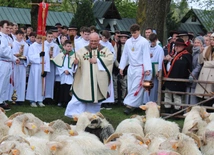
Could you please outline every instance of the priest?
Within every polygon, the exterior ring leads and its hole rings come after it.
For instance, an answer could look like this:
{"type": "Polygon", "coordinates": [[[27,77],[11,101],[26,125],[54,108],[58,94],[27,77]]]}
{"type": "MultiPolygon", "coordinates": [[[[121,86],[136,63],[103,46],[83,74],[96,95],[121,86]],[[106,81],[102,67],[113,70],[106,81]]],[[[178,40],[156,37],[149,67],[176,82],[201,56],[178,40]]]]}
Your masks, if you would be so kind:
{"type": "Polygon", "coordinates": [[[72,99],[68,104],[65,112],[65,116],[70,117],[80,114],[87,111],[87,112],[96,113],[100,111],[100,106],[102,101],[109,97],[111,92],[107,91],[111,80],[111,76],[113,64],[114,55],[112,53],[109,49],[99,45],[99,35],[96,33],[90,33],[90,44],[84,47],[77,51],[75,55],[71,56],[71,64],[76,65],[77,69],[75,74],[74,79],[72,90],[72,99]]]}

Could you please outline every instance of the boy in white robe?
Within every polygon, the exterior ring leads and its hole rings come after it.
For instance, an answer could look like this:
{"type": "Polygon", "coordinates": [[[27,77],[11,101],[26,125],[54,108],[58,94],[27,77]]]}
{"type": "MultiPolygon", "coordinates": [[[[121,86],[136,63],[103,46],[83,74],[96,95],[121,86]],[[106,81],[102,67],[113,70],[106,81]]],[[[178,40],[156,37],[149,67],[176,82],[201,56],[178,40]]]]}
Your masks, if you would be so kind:
{"type": "Polygon", "coordinates": [[[65,107],[66,107],[68,103],[71,99],[71,96],[69,95],[70,89],[72,85],[73,81],[73,69],[69,67],[70,66],[70,55],[71,57],[74,53],[73,47],[71,41],[67,40],[63,45],[63,49],[64,49],[62,53],[58,54],[53,60],[54,62],[57,66],[58,71],[60,76],[60,102],[64,108],[65,107]]]}
{"type": "Polygon", "coordinates": [[[50,63],[49,50],[46,45],[45,47],[44,45],[44,51],[42,51],[42,37],[37,35],[36,40],[30,47],[28,53],[29,60],[31,64],[30,72],[29,77],[27,90],[26,99],[31,101],[31,107],[37,107],[37,102],[40,107],[44,107],[45,106],[42,102],[44,98],[42,90],[42,78],[46,78],[45,77],[50,70],[50,63]],[[42,57],[44,57],[44,72],[42,75],[42,57]]]}
{"type": "Polygon", "coordinates": [[[75,51],[77,51],[82,48],[89,45],[89,38],[90,32],[90,28],[86,27],[84,27],[83,30],[83,38],[77,42],[75,42],[75,51]]]}
{"type": "Polygon", "coordinates": [[[126,106],[127,107],[124,112],[126,114],[130,114],[135,108],[140,106],[143,102],[143,96],[144,90],[142,87],[141,83],[142,83],[144,79],[149,78],[151,73],[150,73],[152,69],[150,57],[149,47],[149,43],[145,38],[140,35],[140,26],[136,24],[133,24],[130,28],[130,30],[132,37],[126,41],[124,49],[119,66],[120,70],[120,73],[123,77],[123,71],[126,66],[127,66],[127,62],[129,63],[128,74],[128,88],[128,93],[123,102],[126,106]]]}
{"type": "Polygon", "coordinates": [[[46,41],[44,42],[46,47],[48,48],[49,52],[48,54],[51,60],[50,63],[50,72],[47,72],[46,80],[45,85],[45,101],[44,99],[43,103],[51,104],[53,103],[54,89],[55,77],[56,71],[56,67],[52,61],[52,59],[60,53],[60,49],[58,45],[57,44],[53,42],[53,33],[50,31],[48,31],[46,37],[46,41]]]}
{"type": "Polygon", "coordinates": [[[27,43],[23,40],[24,36],[24,32],[20,30],[17,30],[15,34],[16,34],[16,38],[13,43],[13,48],[12,50],[14,55],[20,59],[20,64],[16,65],[15,63],[14,68],[14,90],[16,90],[17,98],[17,102],[18,104],[24,102],[25,100],[26,81],[26,68],[29,63],[28,62],[27,53],[28,55],[28,49],[29,47],[27,43]]]}
{"type": "Polygon", "coordinates": [[[150,94],[147,92],[143,93],[145,94],[143,95],[148,97],[144,97],[144,103],[146,103],[150,101],[157,102],[158,92],[158,79],[159,71],[162,70],[162,65],[164,56],[164,52],[162,47],[159,44],[158,46],[157,39],[158,39],[156,34],[152,33],[149,37],[150,43],[150,54],[152,65],[152,81],[154,85],[152,89],[150,90],[150,94]],[[145,100],[146,99],[148,100],[145,100]]]}
{"type": "Polygon", "coordinates": [[[20,63],[20,60],[12,54],[12,45],[10,41],[10,37],[7,35],[10,33],[9,28],[9,21],[5,20],[1,20],[3,21],[0,21],[0,31],[1,29],[0,36],[0,69],[0,89],[0,107],[4,109],[5,111],[9,111],[10,109],[9,105],[5,103],[5,98],[7,91],[8,85],[10,80],[10,76],[12,72],[12,62],[16,62],[16,64],[20,63]]]}

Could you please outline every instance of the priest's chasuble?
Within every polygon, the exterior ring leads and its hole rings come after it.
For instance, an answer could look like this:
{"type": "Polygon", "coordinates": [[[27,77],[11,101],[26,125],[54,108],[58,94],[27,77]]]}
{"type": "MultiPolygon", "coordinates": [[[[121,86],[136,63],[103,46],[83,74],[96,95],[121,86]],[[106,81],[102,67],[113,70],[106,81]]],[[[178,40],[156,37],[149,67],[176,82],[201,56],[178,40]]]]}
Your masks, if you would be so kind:
{"type": "Polygon", "coordinates": [[[73,84],[72,91],[73,94],[79,101],[87,103],[97,103],[102,101],[109,97],[110,93],[109,91],[108,93],[108,87],[110,83],[111,79],[111,74],[112,72],[114,55],[112,53],[109,49],[102,46],[98,49],[92,49],[91,50],[89,46],[85,46],[87,47],[82,48],[73,55],[71,57],[71,63],[69,64],[73,64],[75,57],[79,61],[77,70],[76,71],[73,84]],[[97,57],[97,63],[92,65],[89,61],[89,59],[93,57],[97,57]]]}

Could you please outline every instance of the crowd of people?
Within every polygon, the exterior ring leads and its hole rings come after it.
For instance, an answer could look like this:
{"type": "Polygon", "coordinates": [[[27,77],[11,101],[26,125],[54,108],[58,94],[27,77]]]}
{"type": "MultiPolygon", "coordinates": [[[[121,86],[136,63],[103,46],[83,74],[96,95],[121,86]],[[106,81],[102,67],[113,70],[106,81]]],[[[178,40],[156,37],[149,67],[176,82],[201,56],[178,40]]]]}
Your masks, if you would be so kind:
{"type": "MultiPolygon", "coordinates": [[[[128,114],[132,113],[135,108],[150,101],[157,102],[158,94],[158,80],[159,72],[162,71],[164,77],[173,78],[189,79],[189,83],[170,81],[165,81],[162,88],[168,92],[164,96],[164,102],[195,104],[201,100],[210,97],[214,89],[212,84],[197,84],[192,81],[197,79],[208,81],[213,81],[213,68],[214,34],[210,33],[204,36],[200,36],[194,37],[194,35],[185,31],[171,31],[167,45],[163,47],[155,31],[151,27],[145,30],[145,37],[141,36],[140,26],[136,24],[130,25],[130,32],[124,32],[116,31],[112,34],[109,30],[102,30],[99,34],[95,26],[87,27],[84,26],[80,28],[80,37],[76,26],[63,26],[59,23],[46,32],[46,37],[43,46],[43,36],[36,34],[31,26],[27,28],[23,27],[19,28],[17,24],[2,19],[0,22],[0,82],[0,107],[6,110],[10,110],[10,105],[6,102],[11,100],[12,93],[16,90],[17,96],[16,104],[20,105],[28,99],[31,107],[43,107],[47,104],[55,104],[58,106],[66,108],[65,115],[69,117],[86,111],[94,113],[99,112],[101,108],[110,109],[111,103],[127,106],[123,113],[128,114]],[[171,95],[170,91],[187,92],[197,93],[197,96],[187,96],[176,94],[171,95]],[[143,87],[143,81],[152,81],[155,86],[149,91],[143,87]]],[[[176,103],[172,108],[170,104],[165,104],[165,110],[170,113],[181,109],[176,103]]]]}

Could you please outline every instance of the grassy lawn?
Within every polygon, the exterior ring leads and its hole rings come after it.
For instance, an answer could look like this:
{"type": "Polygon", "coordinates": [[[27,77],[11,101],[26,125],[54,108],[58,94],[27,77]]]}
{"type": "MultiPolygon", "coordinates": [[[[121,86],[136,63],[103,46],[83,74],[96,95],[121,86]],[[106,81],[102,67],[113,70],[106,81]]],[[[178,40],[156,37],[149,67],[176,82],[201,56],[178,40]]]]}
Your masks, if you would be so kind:
{"type": "MultiPolygon", "coordinates": [[[[47,106],[40,108],[42,107],[33,108],[29,106],[31,105],[27,102],[20,106],[18,105],[14,105],[10,104],[11,106],[11,111],[6,112],[6,115],[9,116],[14,113],[17,112],[21,112],[32,113],[43,121],[46,122],[50,122],[57,119],[60,119],[67,123],[72,124],[74,123],[71,118],[69,118],[64,116],[65,108],[59,107],[55,105],[45,105],[47,106]]],[[[125,108],[124,106],[114,105],[113,105],[111,110],[104,110],[106,109],[101,110],[101,112],[114,127],[115,127],[123,120],[130,117],[132,115],[125,115],[123,112],[125,108]]],[[[134,113],[139,115],[143,115],[145,114],[143,110],[138,109],[134,111],[134,113]]],[[[177,120],[170,119],[170,121],[174,121],[179,124],[180,127],[182,127],[183,123],[183,119],[177,120]]]]}

